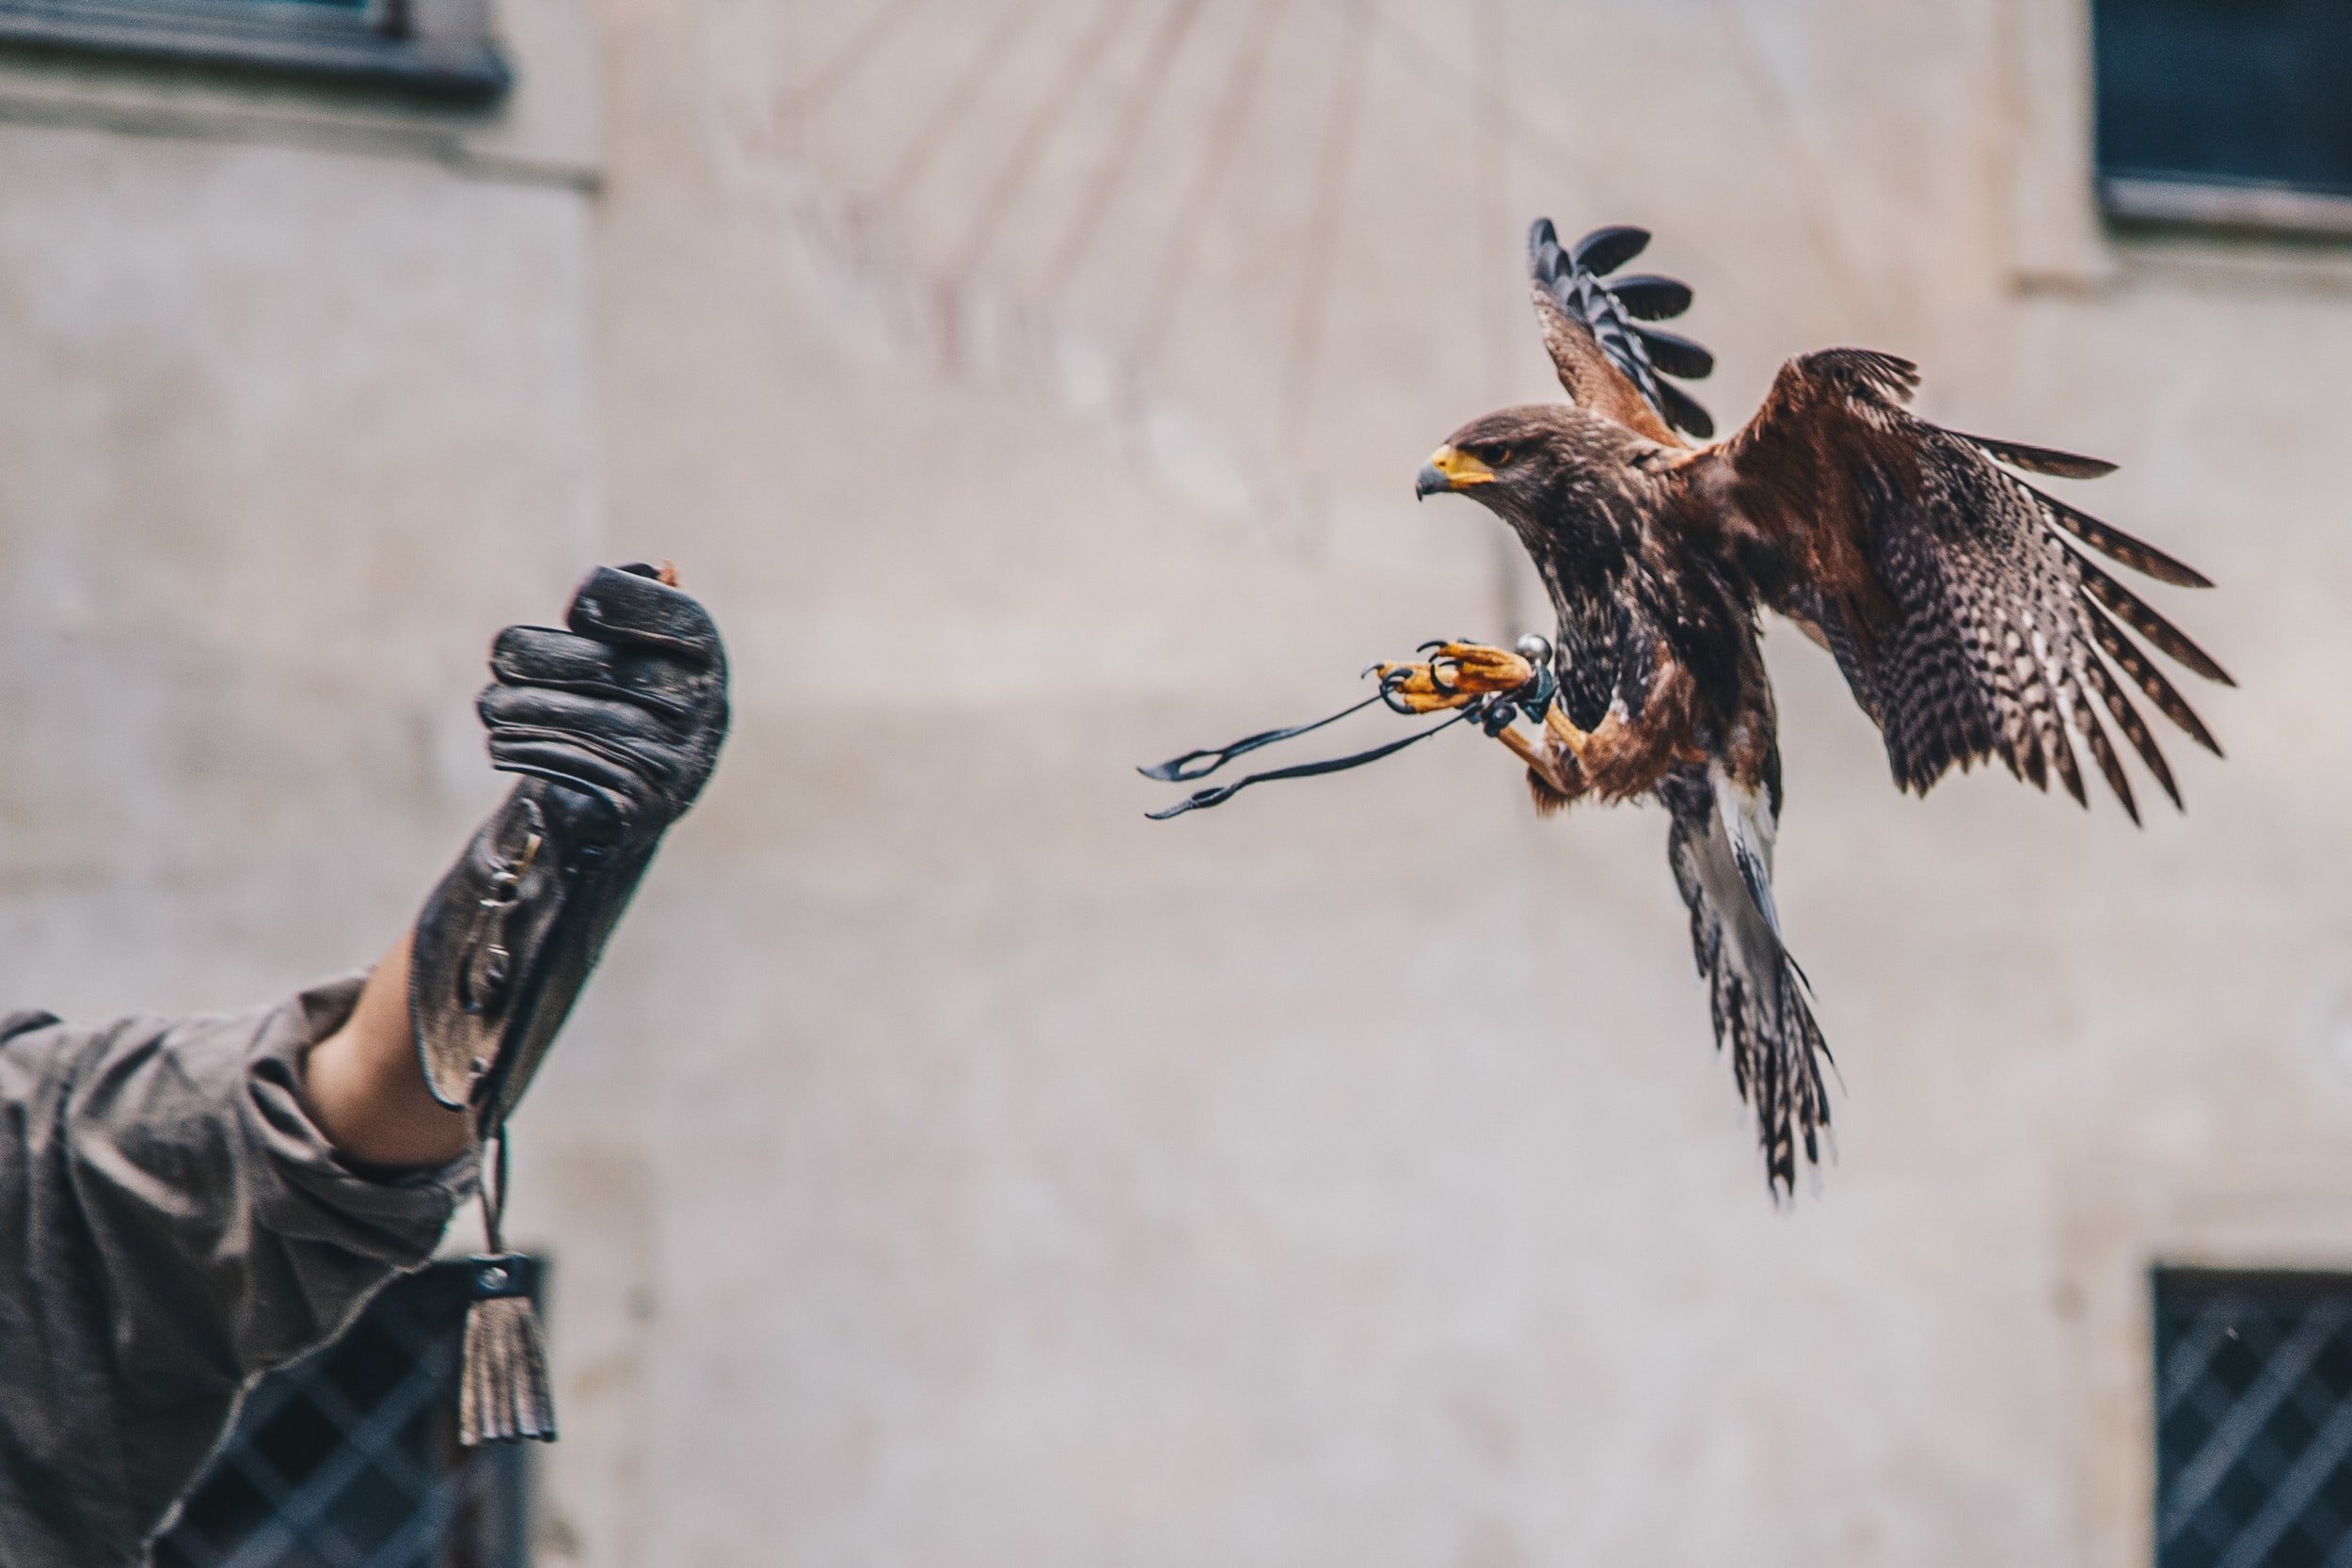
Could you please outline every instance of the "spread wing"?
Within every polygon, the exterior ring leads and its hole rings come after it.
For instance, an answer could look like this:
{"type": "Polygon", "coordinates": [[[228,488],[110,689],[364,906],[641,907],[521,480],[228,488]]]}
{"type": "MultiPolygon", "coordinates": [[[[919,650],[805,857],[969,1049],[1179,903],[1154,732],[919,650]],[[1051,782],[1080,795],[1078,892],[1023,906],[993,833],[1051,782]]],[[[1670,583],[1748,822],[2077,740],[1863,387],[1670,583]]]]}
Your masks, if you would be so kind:
{"type": "Polygon", "coordinates": [[[1842,348],[1806,356],[1785,365],[1758,415],[1732,439],[1686,466],[1703,494],[1730,498],[1732,543],[1771,605],[1817,633],[1836,656],[1860,705],[1880,724],[1898,785],[1923,793],[1948,769],[1993,756],[2042,789],[2053,771],[2077,801],[2087,801],[2074,747],[2086,752],[2136,821],[2133,791],[2097,711],[2103,708],[2176,806],[2181,798],[2164,756],[2116,672],[2197,742],[2219,754],[2215,739],[2149,655],[2117,626],[2119,620],[2176,662],[2215,682],[2235,684],[2201,649],[2089,558],[2085,546],[2167,583],[2210,586],[2195,570],[2042,492],[2010,469],[2082,479],[2112,471],[2100,461],[1943,430],[1906,409],[1918,377],[1911,363],[1883,355],[1842,348]]]}
{"type": "Polygon", "coordinates": [[[1564,249],[1549,219],[1537,219],[1528,236],[1531,291],[1548,352],[1568,397],[1580,406],[1669,446],[1686,446],[1677,429],[1706,439],[1714,430],[1707,411],[1665,377],[1703,378],[1711,372],[1714,359],[1705,347],[1664,329],[1634,324],[1676,317],[1690,308],[1692,290],[1671,278],[1645,276],[1600,281],[1645,249],[1651,236],[1641,229],[1620,227],[1598,230],[1564,249]]]}

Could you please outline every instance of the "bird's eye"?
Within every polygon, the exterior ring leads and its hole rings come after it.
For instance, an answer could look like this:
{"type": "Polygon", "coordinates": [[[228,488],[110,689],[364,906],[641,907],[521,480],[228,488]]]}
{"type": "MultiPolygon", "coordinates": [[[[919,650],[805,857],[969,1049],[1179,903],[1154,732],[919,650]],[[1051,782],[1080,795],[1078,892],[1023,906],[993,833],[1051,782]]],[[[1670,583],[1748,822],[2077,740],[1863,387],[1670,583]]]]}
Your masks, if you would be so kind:
{"type": "Polygon", "coordinates": [[[1491,468],[1499,468],[1505,466],[1512,460],[1513,449],[1506,445],[1490,445],[1476,454],[1491,468]]]}

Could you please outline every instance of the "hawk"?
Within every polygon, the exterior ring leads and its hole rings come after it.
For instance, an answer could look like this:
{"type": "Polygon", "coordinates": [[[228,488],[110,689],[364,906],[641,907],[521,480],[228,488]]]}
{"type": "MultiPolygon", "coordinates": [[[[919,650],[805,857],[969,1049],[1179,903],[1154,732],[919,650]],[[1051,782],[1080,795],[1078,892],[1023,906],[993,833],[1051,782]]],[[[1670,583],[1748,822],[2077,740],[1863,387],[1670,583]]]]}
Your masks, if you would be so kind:
{"type": "Polygon", "coordinates": [[[2095,479],[2110,463],[1935,426],[1909,410],[1916,368],[1885,353],[1833,348],[1788,361],[1747,425],[1716,444],[1708,413],[1671,381],[1710,372],[1707,350],[1650,324],[1686,310],[1692,291],[1662,277],[1603,281],[1647,245],[1643,230],[1606,228],[1564,249],[1546,219],[1530,231],[1532,293],[1544,341],[1568,402],[1504,408],[1463,424],[1420,469],[1416,493],[1467,495],[1509,525],[1542,578],[1556,617],[1556,636],[1507,650],[1451,642],[1422,661],[1377,666],[1392,704],[1422,713],[1482,704],[1483,726],[1523,760],[1537,810],[1548,814],[1576,801],[1658,800],[1670,816],[1668,848],[1721,1048],[1756,1118],[1772,1191],[1792,1194],[1800,1161],[1818,1165],[1830,1115],[1823,1072],[1831,1058],[1774,909],[1771,875],[1782,791],[1773,695],[1759,648],[1759,612],[1776,610],[1833,655],[1859,705],[1880,727],[1896,785],[1922,794],[1947,772],[1993,758],[2045,791],[2052,776],[2083,805],[2086,757],[2136,822],[2138,804],[2102,713],[2178,807],[2176,781],[2128,686],[2202,747],[2220,747],[2137,639],[2206,680],[2234,684],[2212,658],[2091,558],[2094,554],[2176,587],[2211,586],[2191,567],[2093,518],[2021,476],[2095,479]]]}

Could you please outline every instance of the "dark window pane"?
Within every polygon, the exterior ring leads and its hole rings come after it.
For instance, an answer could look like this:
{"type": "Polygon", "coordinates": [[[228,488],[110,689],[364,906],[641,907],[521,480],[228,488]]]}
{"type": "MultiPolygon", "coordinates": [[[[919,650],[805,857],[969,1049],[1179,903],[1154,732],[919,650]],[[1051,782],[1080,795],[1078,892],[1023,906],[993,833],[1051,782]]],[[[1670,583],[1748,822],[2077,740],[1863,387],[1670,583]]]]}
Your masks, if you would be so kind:
{"type": "Polygon", "coordinates": [[[2334,1568],[2352,1560],[2352,1397],[2343,1379],[2352,1361],[2352,1275],[2159,1270],[2154,1277],[2158,1568],[2334,1568]]]}
{"type": "Polygon", "coordinates": [[[2271,185],[2321,194],[2352,195],[2352,5],[2344,0],[2094,0],[2098,163],[2105,178],[2271,185]]]}
{"type": "Polygon", "coordinates": [[[527,1455],[519,1444],[463,1450],[455,1440],[456,1373],[467,1292],[464,1265],[448,1264],[393,1281],[338,1342],[264,1379],[248,1394],[230,1440],[190,1497],[177,1526],[156,1544],[156,1568],[194,1568],[231,1561],[243,1568],[305,1568],[324,1564],[368,1564],[382,1568],[520,1568],[526,1558],[527,1455]]]}

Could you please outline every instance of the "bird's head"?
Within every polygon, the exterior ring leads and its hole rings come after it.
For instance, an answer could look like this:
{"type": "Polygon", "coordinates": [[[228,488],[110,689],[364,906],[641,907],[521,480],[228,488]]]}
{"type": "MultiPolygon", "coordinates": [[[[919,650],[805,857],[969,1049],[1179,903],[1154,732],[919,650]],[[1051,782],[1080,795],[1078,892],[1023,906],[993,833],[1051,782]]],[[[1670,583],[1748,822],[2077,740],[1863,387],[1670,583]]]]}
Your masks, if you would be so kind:
{"type": "Polygon", "coordinates": [[[1466,494],[1515,526],[1523,526],[1545,515],[1565,479],[1582,465],[1585,420],[1572,405],[1534,404],[1502,409],[1475,420],[1455,431],[1421,468],[1416,483],[1417,498],[1453,491],[1466,494]]]}

